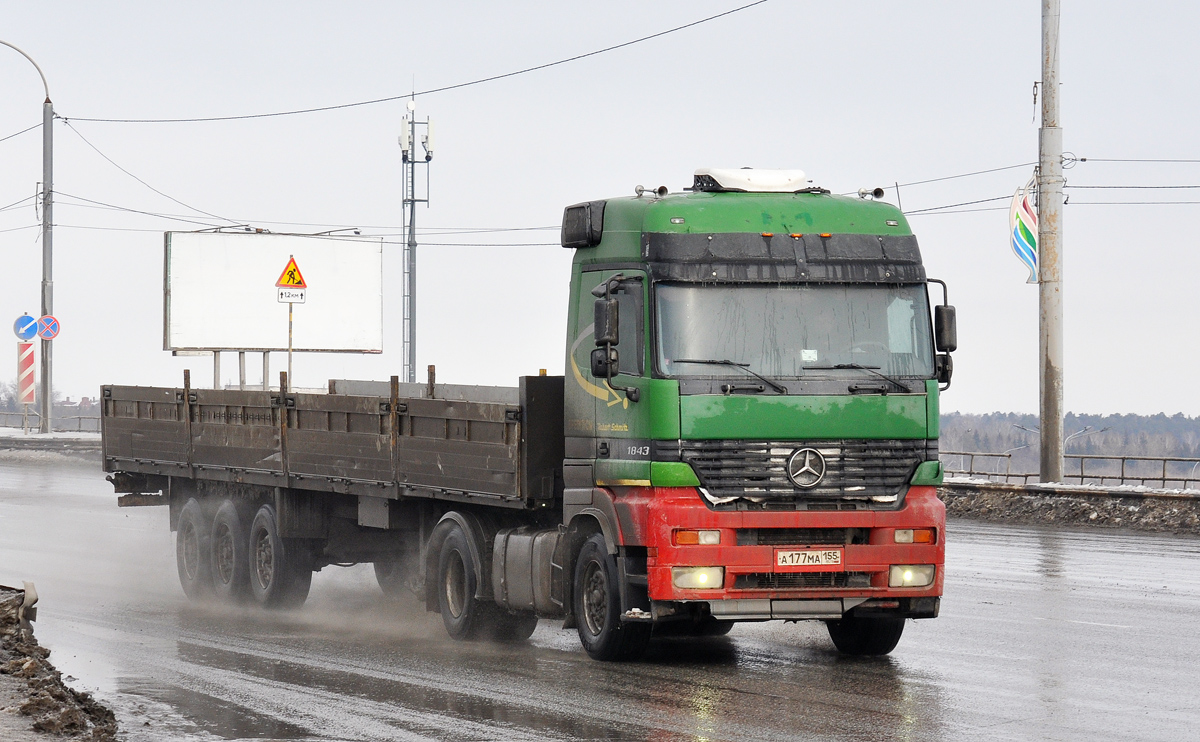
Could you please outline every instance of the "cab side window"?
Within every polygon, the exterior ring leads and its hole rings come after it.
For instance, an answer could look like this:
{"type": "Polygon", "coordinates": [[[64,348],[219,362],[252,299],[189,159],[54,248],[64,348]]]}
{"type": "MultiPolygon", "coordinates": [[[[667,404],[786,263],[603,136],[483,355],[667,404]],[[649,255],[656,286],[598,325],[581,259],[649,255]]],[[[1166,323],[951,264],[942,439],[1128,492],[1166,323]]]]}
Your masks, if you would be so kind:
{"type": "Polygon", "coordinates": [[[643,374],[644,352],[645,343],[644,336],[644,322],[643,281],[623,281],[614,294],[619,303],[619,331],[620,341],[617,347],[619,351],[619,373],[639,376],[643,374]]]}

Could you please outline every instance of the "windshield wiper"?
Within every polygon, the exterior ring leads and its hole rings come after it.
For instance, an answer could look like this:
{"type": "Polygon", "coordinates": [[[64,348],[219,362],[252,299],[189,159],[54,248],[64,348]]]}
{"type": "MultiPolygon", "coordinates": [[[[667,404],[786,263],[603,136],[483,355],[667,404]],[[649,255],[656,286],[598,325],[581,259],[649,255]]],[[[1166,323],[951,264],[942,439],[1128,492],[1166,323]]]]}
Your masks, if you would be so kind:
{"type": "Polygon", "coordinates": [[[878,366],[868,366],[855,363],[843,363],[830,366],[804,366],[804,370],[829,370],[852,369],[867,371],[891,383],[904,393],[912,393],[911,389],[893,377],[880,372],[878,366]]]}
{"type": "Polygon", "coordinates": [[[736,362],[729,360],[695,359],[674,359],[671,363],[689,363],[711,365],[721,365],[735,367],[740,369],[757,378],[762,381],[780,394],[787,395],[788,393],[787,389],[781,385],[763,376],[749,368],[749,364],[736,362]]]}

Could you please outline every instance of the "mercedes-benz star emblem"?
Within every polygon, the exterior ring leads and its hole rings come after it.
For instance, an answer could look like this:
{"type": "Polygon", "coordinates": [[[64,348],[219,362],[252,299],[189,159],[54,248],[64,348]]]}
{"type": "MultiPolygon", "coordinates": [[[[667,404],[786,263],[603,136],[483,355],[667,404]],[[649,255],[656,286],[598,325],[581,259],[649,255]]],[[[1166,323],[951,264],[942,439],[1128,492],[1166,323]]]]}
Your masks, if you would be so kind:
{"type": "Polygon", "coordinates": [[[797,487],[805,489],[814,487],[822,481],[826,472],[826,460],[820,452],[812,448],[801,448],[792,453],[787,462],[787,474],[789,478],[797,487]]]}

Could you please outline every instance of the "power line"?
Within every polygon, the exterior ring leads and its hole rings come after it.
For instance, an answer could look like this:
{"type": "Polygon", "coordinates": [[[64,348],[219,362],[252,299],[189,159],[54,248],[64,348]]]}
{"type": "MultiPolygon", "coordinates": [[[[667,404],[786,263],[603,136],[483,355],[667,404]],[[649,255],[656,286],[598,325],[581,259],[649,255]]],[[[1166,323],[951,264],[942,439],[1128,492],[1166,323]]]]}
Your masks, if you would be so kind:
{"type": "MultiPolygon", "coordinates": [[[[103,231],[142,233],[160,233],[163,231],[158,229],[123,227],[111,227],[92,225],[55,224],[55,228],[103,231]]],[[[456,247],[537,247],[548,246],[561,247],[560,243],[556,242],[548,243],[421,243],[423,244],[456,247]]],[[[380,244],[395,245],[405,245],[404,241],[379,239],[380,244]]],[[[28,227],[20,227],[14,229],[27,229],[41,225],[32,225],[28,227]]],[[[368,239],[374,239],[369,234],[361,237],[368,239]]],[[[339,236],[330,239],[346,239],[346,237],[339,236]]],[[[318,235],[300,235],[299,236],[315,237],[318,235]]],[[[14,231],[12,230],[0,230],[1,231],[14,231]]]]}
{"type": "Polygon", "coordinates": [[[1075,185],[1067,184],[1063,186],[1067,188],[1084,189],[1195,189],[1200,188],[1200,185],[1075,185]]]}
{"type": "Polygon", "coordinates": [[[41,224],[35,224],[33,225],[28,225],[20,227],[8,228],[4,229],[0,229],[0,233],[7,232],[17,231],[41,227],[41,224]]]}
{"type": "Polygon", "coordinates": [[[1191,200],[1189,201],[1123,201],[1115,202],[1111,201],[1091,202],[1072,202],[1066,205],[1074,206],[1077,205],[1191,205],[1200,204],[1200,201],[1191,200]]]}
{"type": "Polygon", "coordinates": [[[58,191],[56,195],[86,202],[86,204],[80,204],[64,203],[59,205],[86,208],[100,208],[144,215],[208,227],[218,227],[224,225],[213,224],[183,217],[162,214],[119,206],[89,199],[58,191]]]}
{"type": "Polygon", "coordinates": [[[996,201],[1009,199],[1012,197],[1006,195],[997,197],[946,205],[943,206],[933,207],[905,212],[906,215],[919,214],[932,211],[938,211],[952,208],[996,201]]]}
{"type": "MultiPolygon", "coordinates": [[[[85,204],[63,203],[59,205],[83,208],[90,208],[126,212],[185,222],[211,227],[223,226],[198,221],[194,221],[183,215],[149,211],[132,208],[81,197],[60,191],[57,195],[86,202],[85,204]]],[[[462,234],[485,234],[530,231],[558,231],[560,226],[515,227],[498,228],[492,227],[471,228],[459,227],[428,227],[421,230],[422,234],[440,236],[462,234]]],[[[340,227],[347,229],[374,230],[401,230],[397,225],[379,225],[349,226],[327,223],[310,223],[283,221],[246,220],[243,224],[269,224],[289,226],[340,227]]],[[[399,231],[387,233],[368,235],[360,235],[369,237],[402,236],[404,232],[399,231]]],[[[21,203],[35,197],[31,195],[17,204],[21,203]]],[[[558,244],[556,243],[528,243],[532,244],[558,244]]]]}
{"type": "Polygon", "coordinates": [[[28,196],[16,202],[14,202],[6,206],[0,208],[0,212],[6,211],[12,209],[38,197],[38,194],[33,194],[35,195],[28,196]]]}
{"type": "Polygon", "coordinates": [[[1101,158],[1094,158],[1084,157],[1075,159],[1079,162],[1114,162],[1137,163],[1200,163],[1200,159],[1123,159],[1101,158]]]}
{"type": "Polygon", "coordinates": [[[99,155],[119,170],[156,193],[190,210],[210,217],[233,223],[233,220],[195,208],[159,190],[121,166],[101,151],[85,137],[66,119],[62,118],[63,123],[85,143],[99,155]]]}
{"type": "Polygon", "coordinates": [[[953,214],[978,213],[981,212],[1008,211],[1008,207],[987,207],[989,208],[965,209],[950,211],[936,211],[921,213],[912,212],[906,213],[906,217],[914,215],[923,216],[931,216],[953,214]]]}
{"type": "Polygon", "coordinates": [[[14,138],[20,135],[38,128],[43,125],[39,123],[32,126],[10,135],[0,138],[0,142],[6,141],[10,139],[14,138]]]}
{"type": "Polygon", "coordinates": [[[1020,164],[971,172],[955,175],[899,184],[900,187],[907,187],[924,184],[968,177],[984,174],[1028,167],[1038,164],[1035,162],[1029,162],[1020,164]]]}
{"type": "Polygon", "coordinates": [[[295,115],[359,107],[448,91],[495,81],[545,69],[613,51],[674,33],[734,14],[769,1],[757,0],[736,8],[656,33],[604,48],[551,62],[510,72],[441,87],[381,98],[344,104],[265,113],[210,117],[159,119],[118,119],[73,117],[74,120],[104,123],[188,123],[242,120],[295,115]]]}

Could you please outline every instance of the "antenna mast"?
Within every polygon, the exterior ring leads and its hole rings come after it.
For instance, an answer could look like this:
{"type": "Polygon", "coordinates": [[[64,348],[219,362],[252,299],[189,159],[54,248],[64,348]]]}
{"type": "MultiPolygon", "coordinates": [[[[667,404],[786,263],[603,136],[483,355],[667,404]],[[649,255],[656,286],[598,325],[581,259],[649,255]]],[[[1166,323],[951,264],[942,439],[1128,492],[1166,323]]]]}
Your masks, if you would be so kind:
{"type": "Polygon", "coordinates": [[[403,329],[403,374],[406,381],[414,384],[416,380],[416,268],[417,243],[415,223],[417,203],[429,203],[429,171],[426,167],[427,183],[424,198],[417,199],[416,178],[416,169],[419,164],[428,166],[433,156],[433,139],[431,122],[428,118],[423,122],[417,121],[415,114],[416,100],[410,100],[406,105],[408,112],[403,119],[399,143],[402,150],[403,190],[404,195],[402,212],[407,239],[403,252],[403,267],[404,275],[402,321],[403,329]],[[415,151],[418,126],[425,126],[425,134],[420,138],[424,156],[423,160],[418,159],[415,151]]]}

